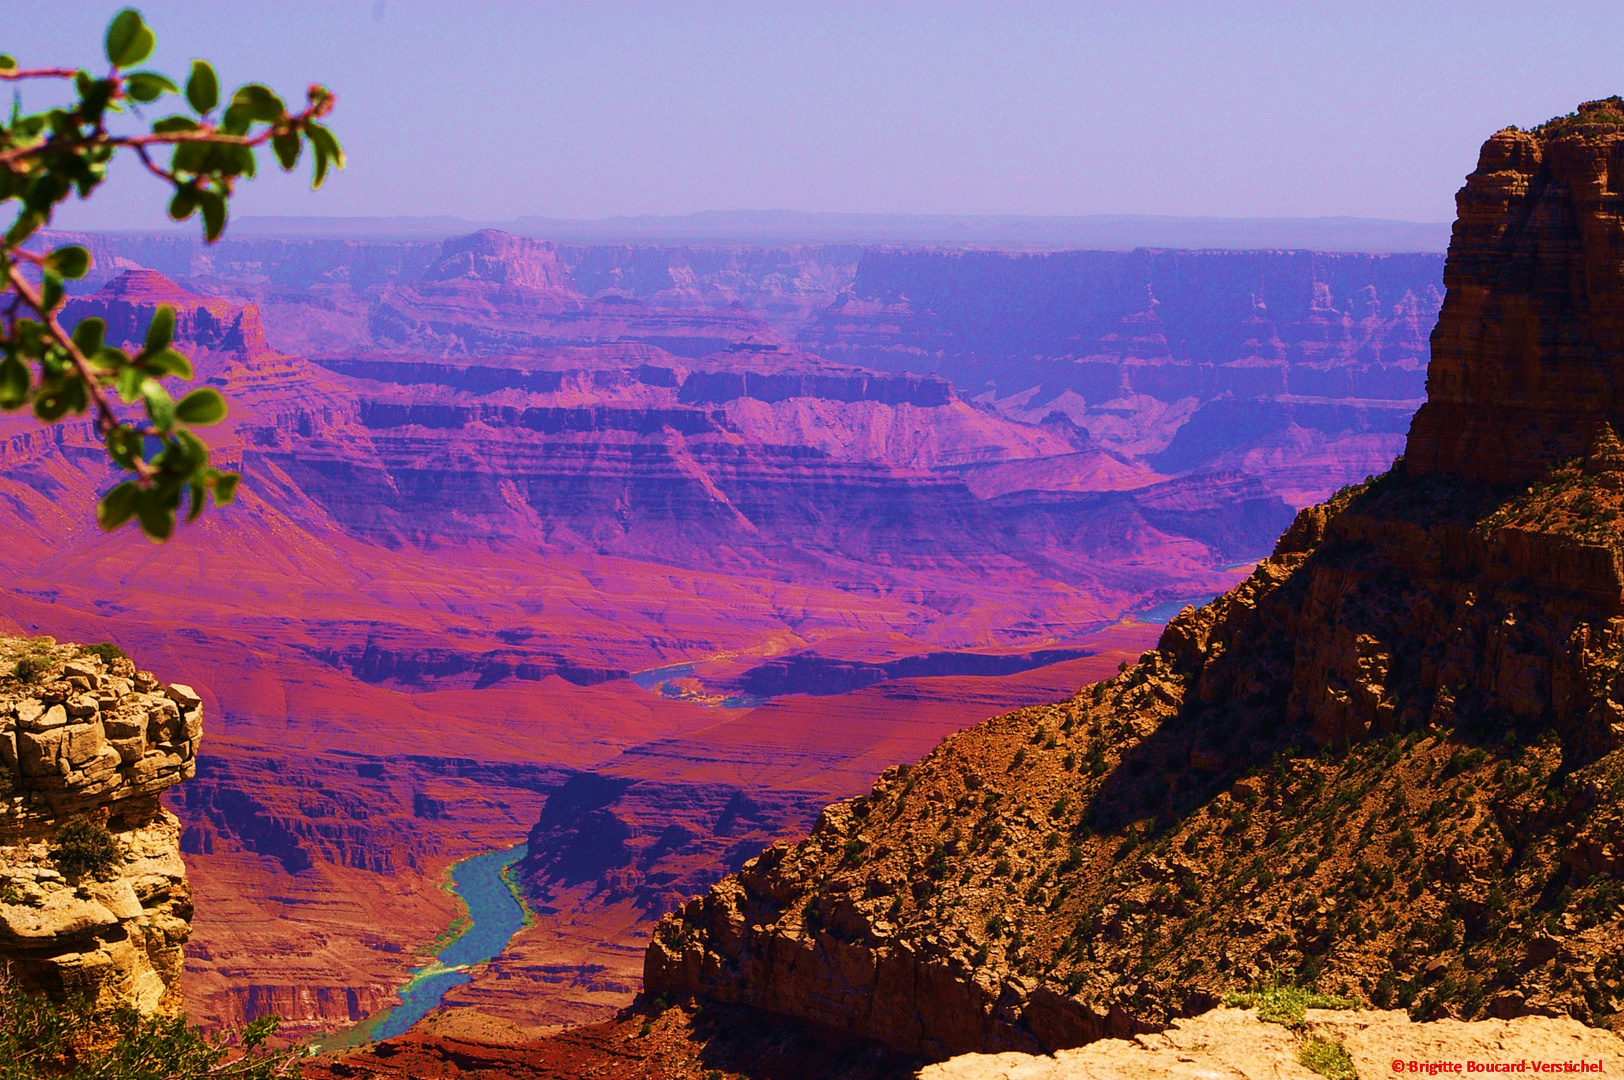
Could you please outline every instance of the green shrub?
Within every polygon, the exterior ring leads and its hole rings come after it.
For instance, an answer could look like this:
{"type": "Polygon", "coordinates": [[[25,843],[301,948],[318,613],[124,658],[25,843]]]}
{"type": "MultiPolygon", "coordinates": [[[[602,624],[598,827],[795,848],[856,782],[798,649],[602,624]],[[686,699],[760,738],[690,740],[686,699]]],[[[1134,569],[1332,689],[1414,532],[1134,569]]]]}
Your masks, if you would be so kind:
{"type": "Polygon", "coordinates": [[[143,1016],[131,1009],[95,1014],[81,998],[61,1003],[23,989],[0,966],[0,1080],[204,1080],[268,1080],[297,1077],[302,1047],[268,1050],[265,1044],[280,1023],[276,1016],[261,1017],[242,1030],[236,1047],[227,1046],[227,1036],[206,1036],[187,1025],[184,1017],[143,1016]]]}
{"type": "Polygon", "coordinates": [[[1233,992],[1225,995],[1224,1002],[1226,1007],[1257,1010],[1260,1020],[1282,1024],[1289,1027],[1298,1027],[1304,1022],[1306,1009],[1353,1009],[1361,1007],[1362,1003],[1352,998],[1323,994],[1309,988],[1277,983],[1244,992],[1233,992]]]}
{"type": "Polygon", "coordinates": [[[26,683],[33,683],[52,668],[52,661],[50,657],[30,654],[16,661],[13,670],[13,676],[20,681],[26,683]]]}
{"type": "Polygon", "coordinates": [[[127,654],[117,645],[111,642],[102,642],[81,647],[80,656],[92,655],[101,659],[104,665],[111,668],[115,661],[128,659],[127,654]]]}
{"type": "Polygon", "coordinates": [[[1307,1068],[1331,1080],[1356,1080],[1356,1073],[1349,1053],[1341,1043],[1321,1038],[1317,1036],[1312,1036],[1305,1041],[1299,1052],[1299,1062],[1307,1068]]]}
{"type": "Polygon", "coordinates": [[[69,876],[86,875],[98,876],[112,869],[121,854],[119,845],[103,824],[81,815],[69,820],[58,833],[58,847],[52,851],[52,857],[61,871],[69,876]]]}

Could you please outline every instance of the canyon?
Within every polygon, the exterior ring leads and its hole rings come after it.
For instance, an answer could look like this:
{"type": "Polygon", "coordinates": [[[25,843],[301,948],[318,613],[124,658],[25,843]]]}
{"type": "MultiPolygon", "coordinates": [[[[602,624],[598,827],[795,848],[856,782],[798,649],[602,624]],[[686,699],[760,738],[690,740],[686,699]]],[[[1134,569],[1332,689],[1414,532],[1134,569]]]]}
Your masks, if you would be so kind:
{"type": "Polygon", "coordinates": [[[951,252],[817,245],[777,248],[563,246],[487,230],[443,241],[82,236],[96,262],[64,317],[105,319],[110,341],[138,340],[158,303],[171,304],[200,380],[223,388],[232,412],[209,436],[221,463],[246,474],[239,502],[160,545],[95,530],[88,509],[112,478],[88,425],[0,417],[0,495],[8,517],[3,610],[14,631],[117,644],[160,670],[183,671],[212,719],[194,778],[171,795],[197,910],[187,951],[186,1006],[195,1021],[227,1026],[276,1011],[296,1036],[338,1030],[383,1007],[458,912],[444,875],[454,860],[530,840],[520,876],[536,922],[448,999],[534,1035],[614,1015],[640,987],[646,945],[661,916],[811,829],[823,808],[988,716],[1068,698],[1154,647],[1171,612],[1244,581],[1300,509],[1389,466],[1422,397],[1443,262],[1438,256],[1276,252],[951,252]]]}
{"type": "MultiPolygon", "coordinates": [[[[1095,1057],[1057,1052],[1114,1038],[1153,1050],[1239,989],[1297,984],[1439,1022],[1558,1017],[1616,1031],[1624,1014],[1620,808],[1624,785],[1624,547],[1617,524],[1624,501],[1624,454],[1613,397],[1622,223],[1617,169],[1624,146],[1624,100],[1611,97],[1529,131],[1507,129],[1491,136],[1461,191],[1424,404],[1392,469],[1305,509],[1245,580],[1209,604],[1184,608],[1136,663],[1060,702],[1017,710],[951,736],[919,763],[886,769],[867,793],[826,807],[809,838],[776,844],[660,922],[647,953],[646,994],[762,1010],[929,1061],[1001,1053],[1015,1075],[1063,1075],[1095,1057]]],[[[975,1058],[925,1075],[978,1075],[975,1058]]]]}

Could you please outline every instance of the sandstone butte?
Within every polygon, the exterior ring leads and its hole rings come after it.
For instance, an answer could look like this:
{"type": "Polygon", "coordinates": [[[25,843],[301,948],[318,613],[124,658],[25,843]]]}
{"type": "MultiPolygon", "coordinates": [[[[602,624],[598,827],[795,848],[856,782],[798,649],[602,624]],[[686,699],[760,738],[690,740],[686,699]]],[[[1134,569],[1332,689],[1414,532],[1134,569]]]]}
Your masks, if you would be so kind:
{"type": "Polygon", "coordinates": [[[190,935],[192,901],[179,849],[180,823],[160,802],[161,792],[193,775],[202,732],[202,701],[190,687],[178,683],[165,687],[122,655],[97,653],[47,639],[0,639],[0,778],[0,960],[23,985],[59,996],[81,996],[95,1008],[126,1007],[172,1015],[182,1012],[183,945],[190,935]],[[63,827],[80,817],[106,828],[118,850],[109,868],[86,870],[59,865],[58,846],[63,827]]]}
{"type": "Polygon", "coordinates": [[[1624,446],[1616,436],[1624,283],[1624,102],[1614,97],[1532,131],[1495,134],[1461,192],[1424,406],[1392,471],[1305,510],[1248,579],[1206,607],[1182,611],[1140,662],[1062,702],[1014,711],[952,736],[917,765],[887,769],[867,795],[828,806],[806,840],[778,843],[659,923],[646,956],[644,998],[618,1021],[508,1048],[428,1031],[318,1069],[315,1076],[896,1076],[931,1060],[924,1077],[1300,1076],[1307,1037],[1339,1042],[1361,1076],[1466,1072],[1466,1061],[1522,1063],[1525,1072],[1617,1071],[1624,979],[1624,446]],[[1227,993],[1279,980],[1310,983],[1375,1007],[1336,1015],[1311,1011],[1297,1030],[1221,1007],[1227,993]]]}

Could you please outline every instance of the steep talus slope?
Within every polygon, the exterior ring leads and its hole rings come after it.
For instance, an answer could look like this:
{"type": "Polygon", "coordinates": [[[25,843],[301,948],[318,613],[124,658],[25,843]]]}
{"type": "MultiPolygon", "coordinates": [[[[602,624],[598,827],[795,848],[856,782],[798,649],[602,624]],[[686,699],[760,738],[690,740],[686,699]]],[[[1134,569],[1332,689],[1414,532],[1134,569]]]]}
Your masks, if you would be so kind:
{"type": "Polygon", "coordinates": [[[1410,436],[1418,460],[1306,510],[1248,579],[1206,608],[1182,612],[1139,664],[1058,704],[1021,710],[952,737],[916,767],[890,769],[867,796],[827,808],[808,840],[775,846],[661,924],[646,958],[646,990],[754,1005],[935,1057],[969,1050],[1051,1049],[1153,1028],[1213,1006],[1223,991],[1283,972],[1428,1017],[1555,1013],[1607,1024],[1623,1010],[1624,710],[1624,452],[1612,430],[1619,412],[1594,395],[1545,390],[1586,384],[1599,355],[1556,351],[1549,343],[1603,339],[1608,315],[1586,299],[1617,290],[1624,231],[1610,196],[1596,204],[1532,167],[1545,211],[1481,222],[1483,190],[1504,182],[1504,143],[1531,144],[1546,163],[1582,158],[1598,169],[1624,152],[1624,113],[1615,102],[1588,107],[1591,122],[1495,136],[1464,190],[1432,368],[1439,402],[1468,401],[1476,428],[1424,413],[1410,436]],[[1567,300],[1531,306],[1513,334],[1503,319],[1482,321],[1478,280],[1495,280],[1503,306],[1567,290],[1567,300]],[[1522,251],[1565,248],[1564,274],[1526,275],[1522,251]],[[1497,406],[1522,401],[1542,409],[1534,428],[1563,438],[1529,438],[1525,411],[1498,428],[1497,406]],[[1507,434],[1495,451],[1452,440],[1461,430],[1507,434]]]}

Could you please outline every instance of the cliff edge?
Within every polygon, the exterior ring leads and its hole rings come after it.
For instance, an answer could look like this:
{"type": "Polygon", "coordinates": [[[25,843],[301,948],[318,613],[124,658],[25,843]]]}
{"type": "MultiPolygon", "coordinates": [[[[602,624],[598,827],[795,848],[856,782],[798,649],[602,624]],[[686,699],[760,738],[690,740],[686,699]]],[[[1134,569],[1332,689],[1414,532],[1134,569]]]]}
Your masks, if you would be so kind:
{"type": "Polygon", "coordinates": [[[129,1006],[145,1012],[180,1013],[182,948],[189,935],[192,904],[179,849],[180,822],[159,801],[164,789],[195,774],[195,757],[202,734],[202,702],[189,686],[163,686],[112,647],[57,644],[51,639],[0,638],[0,960],[25,984],[59,996],[82,995],[95,1007],[129,1006]]]}
{"type": "Polygon", "coordinates": [[[1424,405],[1412,425],[1405,457],[1386,475],[1305,510],[1249,579],[1204,608],[1183,611],[1139,664],[1067,701],[1000,716],[950,738],[916,767],[888,769],[869,795],[829,807],[808,840],[775,846],[659,924],[645,960],[646,993],[752,1005],[936,1059],[968,1051],[1047,1051],[1154,1030],[1217,1005],[1225,992],[1277,977],[1310,982],[1424,1019],[1554,1015],[1611,1026],[1624,1007],[1624,620],[1624,449],[1614,432],[1624,421],[1624,265],[1624,102],[1609,98],[1532,131],[1495,134],[1461,193],[1424,405]]]}

